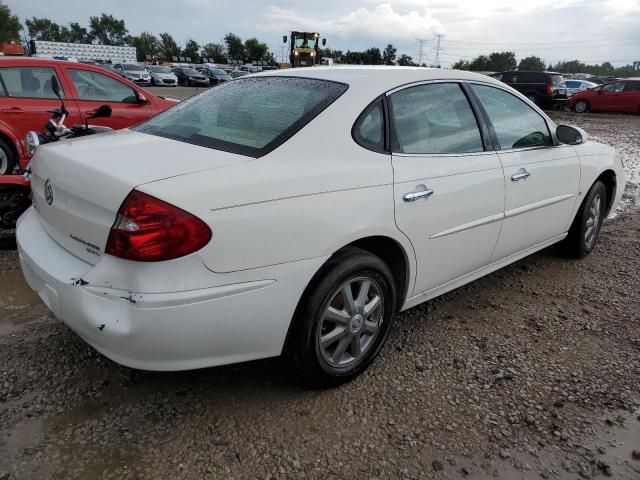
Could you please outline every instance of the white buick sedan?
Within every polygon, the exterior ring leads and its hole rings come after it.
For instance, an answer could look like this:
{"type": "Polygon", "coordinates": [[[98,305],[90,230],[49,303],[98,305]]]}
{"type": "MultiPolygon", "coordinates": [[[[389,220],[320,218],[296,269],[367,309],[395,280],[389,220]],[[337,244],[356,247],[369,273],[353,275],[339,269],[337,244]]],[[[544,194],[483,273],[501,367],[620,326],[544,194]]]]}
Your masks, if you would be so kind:
{"type": "Polygon", "coordinates": [[[132,129],[42,146],[33,160],[33,206],[21,217],[17,231],[20,259],[25,278],[55,315],[101,353],[121,364],[147,370],[193,369],[286,354],[308,380],[331,384],[354,377],[370,365],[385,343],[394,314],[442,294],[560,241],[571,256],[582,257],[594,249],[603,220],[621,198],[626,178],[614,149],[589,140],[581,129],[557,125],[519,93],[491,77],[459,71],[417,68],[340,67],[284,70],[236,80],[202,93],[132,129]]]}

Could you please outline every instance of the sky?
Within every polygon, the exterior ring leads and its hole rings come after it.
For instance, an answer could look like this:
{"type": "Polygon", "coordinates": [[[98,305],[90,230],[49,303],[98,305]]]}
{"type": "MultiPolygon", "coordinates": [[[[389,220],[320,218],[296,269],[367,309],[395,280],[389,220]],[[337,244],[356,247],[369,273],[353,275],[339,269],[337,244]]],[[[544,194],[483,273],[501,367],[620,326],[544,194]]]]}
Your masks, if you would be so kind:
{"type": "Polygon", "coordinates": [[[227,32],[236,33],[244,39],[254,36],[267,43],[279,61],[283,52],[282,36],[293,30],[317,31],[326,39],[328,48],[344,50],[362,50],[374,46],[383,49],[389,42],[398,48],[398,54],[405,53],[418,60],[420,49],[418,39],[424,39],[422,61],[433,64],[436,51],[436,34],[441,34],[440,64],[446,67],[460,59],[470,59],[478,55],[495,51],[515,51],[518,59],[531,55],[539,56],[548,63],[576,59],[589,63],[608,61],[618,66],[640,61],[640,0],[530,0],[525,2],[510,0],[462,0],[457,2],[440,0],[322,0],[318,1],[268,0],[176,0],[171,2],[142,0],[102,0],[98,2],[69,0],[3,0],[21,20],[34,16],[48,18],[58,23],[77,22],[87,26],[89,16],[108,13],[124,20],[131,34],[147,31],[157,34],[168,31],[182,44],[192,38],[199,43],[220,42],[227,32]]]}

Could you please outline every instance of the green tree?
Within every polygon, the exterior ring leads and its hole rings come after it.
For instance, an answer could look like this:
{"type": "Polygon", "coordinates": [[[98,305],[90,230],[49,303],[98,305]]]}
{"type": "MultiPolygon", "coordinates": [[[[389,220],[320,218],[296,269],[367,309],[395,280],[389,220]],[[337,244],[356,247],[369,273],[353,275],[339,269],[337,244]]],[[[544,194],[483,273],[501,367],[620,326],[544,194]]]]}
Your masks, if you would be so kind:
{"type": "Polygon", "coordinates": [[[189,57],[192,63],[199,63],[200,59],[199,54],[200,46],[194,39],[189,39],[186,44],[181,53],[182,56],[189,57]]]}
{"type": "Polygon", "coordinates": [[[269,55],[269,48],[267,44],[259,41],[256,37],[247,39],[244,43],[244,49],[246,56],[248,60],[259,60],[268,59],[269,55]]]}
{"type": "Polygon", "coordinates": [[[138,62],[146,60],[146,56],[157,57],[160,51],[160,42],[156,36],[149,32],[143,32],[139,35],[131,38],[131,45],[136,48],[138,62]]]}
{"type": "Polygon", "coordinates": [[[228,56],[230,59],[239,60],[245,60],[246,56],[245,47],[240,37],[232,33],[225,34],[224,40],[228,56]]]}
{"type": "Polygon", "coordinates": [[[494,52],[489,55],[489,62],[487,66],[486,70],[493,71],[500,71],[515,70],[517,66],[516,56],[514,52],[510,52],[494,52]]]}
{"type": "Polygon", "coordinates": [[[212,58],[215,63],[226,63],[227,61],[225,49],[223,45],[218,43],[209,43],[202,46],[201,57],[212,58]]]}
{"type": "Polygon", "coordinates": [[[521,59],[518,65],[518,70],[543,71],[545,70],[545,62],[540,57],[534,56],[530,56],[525,58],[521,59]]]}
{"type": "Polygon", "coordinates": [[[102,13],[100,17],[93,16],[89,18],[90,35],[93,41],[103,45],[108,45],[121,46],[127,44],[128,31],[123,20],[116,19],[113,15],[102,13]]]}
{"type": "Polygon", "coordinates": [[[161,55],[167,60],[171,60],[173,56],[180,56],[180,49],[177,43],[170,33],[165,32],[160,34],[160,41],[159,50],[161,55]]]}
{"type": "Polygon", "coordinates": [[[63,41],[60,25],[48,19],[32,17],[32,18],[25,21],[29,35],[31,39],[45,41],[63,41]]]}
{"type": "Polygon", "coordinates": [[[399,58],[397,63],[401,66],[417,66],[417,64],[413,61],[412,57],[406,54],[402,54],[399,58]]]}
{"type": "Polygon", "coordinates": [[[388,44],[383,52],[382,57],[383,55],[383,61],[385,65],[395,65],[397,56],[397,48],[395,48],[392,44],[388,44]]]}
{"type": "Polygon", "coordinates": [[[461,70],[470,70],[470,62],[462,59],[460,59],[460,60],[454,63],[451,67],[452,69],[461,70]]]}
{"type": "Polygon", "coordinates": [[[20,39],[20,32],[22,28],[17,16],[13,15],[9,7],[0,2],[0,42],[6,42],[20,39]]]}
{"type": "Polygon", "coordinates": [[[67,27],[62,27],[61,30],[62,36],[67,38],[64,41],[71,43],[91,43],[91,37],[88,32],[86,28],[75,22],[71,22],[67,27]]]}
{"type": "Polygon", "coordinates": [[[474,71],[485,71],[490,70],[489,65],[489,58],[485,55],[480,55],[472,60],[468,64],[469,70],[474,71]]]}

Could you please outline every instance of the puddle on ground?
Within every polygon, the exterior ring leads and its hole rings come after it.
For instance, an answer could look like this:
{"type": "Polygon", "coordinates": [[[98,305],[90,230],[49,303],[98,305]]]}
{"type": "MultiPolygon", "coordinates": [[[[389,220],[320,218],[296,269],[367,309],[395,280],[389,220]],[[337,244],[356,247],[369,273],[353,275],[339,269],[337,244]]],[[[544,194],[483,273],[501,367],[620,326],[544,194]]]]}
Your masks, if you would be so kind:
{"type": "Polygon", "coordinates": [[[640,408],[633,413],[628,412],[615,416],[616,420],[613,425],[603,429],[594,436],[586,439],[569,454],[558,449],[545,448],[538,451],[535,456],[520,452],[513,452],[512,458],[472,461],[462,458],[454,459],[455,468],[446,464],[441,478],[454,479],[497,480],[574,480],[584,478],[614,478],[620,480],[640,480],[640,460],[635,460],[632,455],[633,450],[640,451],[640,408]]]}
{"type": "Polygon", "coordinates": [[[24,279],[20,270],[0,272],[0,335],[6,335],[12,333],[21,327],[20,326],[35,320],[47,314],[48,310],[35,292],[33,292],[24,279]]]}

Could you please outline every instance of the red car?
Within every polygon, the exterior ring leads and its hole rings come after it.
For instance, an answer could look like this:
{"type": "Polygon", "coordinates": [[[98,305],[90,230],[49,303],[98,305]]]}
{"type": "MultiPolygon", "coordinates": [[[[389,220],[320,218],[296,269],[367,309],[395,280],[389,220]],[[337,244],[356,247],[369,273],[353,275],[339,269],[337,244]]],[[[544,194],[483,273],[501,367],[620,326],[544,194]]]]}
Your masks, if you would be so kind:
{"type": "Polygon", "coordinates": [[[0,57],[0,174],[11,173],[17,162],[23,169],[30,159],[23,143],[26,133],[30,130],[40,131],[51,115],[47,112],[60,106],[60,100],[55,96],[51,87],[51,76],[56,75],[62,91],[66,109],[70,112],[65,124],[69,126],[80,123],[100,105],[107,104],[113,109],[110,118],[92,119],[91,124],[107,126],[116,129],[125,128],[138,123],[174,105],[176,101],[168,100],[154,95],[114,73],[95,66],[73,62],[21,57],[0,57]]]}
{"type": "Polygon", "coordinates": [[[591,111],[603,111],[637,113],[640,114],[640,78],[633,78],[631,79],[621,80],[603,84],[597,87],[583,91],[572,96],[567,100],[566,107],[579,113],[591,111]]]}

